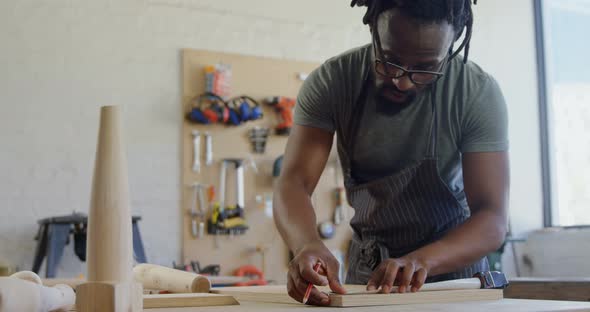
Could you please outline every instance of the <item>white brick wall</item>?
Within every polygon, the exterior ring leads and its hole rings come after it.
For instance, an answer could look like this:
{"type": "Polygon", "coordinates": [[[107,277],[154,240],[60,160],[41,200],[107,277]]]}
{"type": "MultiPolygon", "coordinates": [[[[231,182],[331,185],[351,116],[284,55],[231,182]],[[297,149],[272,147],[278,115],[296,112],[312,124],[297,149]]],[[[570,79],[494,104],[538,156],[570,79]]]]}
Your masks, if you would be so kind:
{"type": "MultiPolygon", "coordinates": [[[[130,182],[133,212],[144,217],[140,225],[148,257],[153,262],[168,265],[180,257],[179,173],[180,113],[180,48],[192,48],[305,60],[320,61],[347,49],[369,42],[368,30],[360,23],[364,10],[349,8],[350,0],[109,0],[1,0],[0,9],[0,260],[28,269],[32,262],[37,219],[79,211],[87,212],[96,138],[99,105],[124,104],[130,182]]],[[[511,108],[511,131],[514,185],[518,188],[512,193],[517,228],[523,231],[540,226],[540,192],[537,132],[532,13],[530,3],[499,0],[482,2],[476,7],[477,17],[472,55],[500,81],[511,108]],[[511,68],[525,68],[515,75],[511,68]]],[[[66,250],[59,275],[66,277],[84,272],[84,268],[73,256],[71,244],[66,250]]]]}
{"type": "MultiPolygon", "coordinates": [[[[360,22],[363,11],[350,9],[345,1],[279,1],[267,0],[245,1],[181,1],[159,0],[76,1],[57,0],[2,0],[0,6],[0,182],[0,261],[30,269],[35,246],[36,220],[49,216],[67,214],[75,210],[87,213],[97,131],[98,107],[107,104],[124,104],[130,183],[133,213],[144,216],[140,225],[149,261],[168,265],[180,258],[179,173],[180,111],[180,49],[185,47],[294,59],[319,61],[354,46],[367,42],[369,32],[360,22]],[[324,14],[312,14],[310,8],[317,8],[324,14]]],[[[68,245],[58,275],[73,276],[84,271],[84,266],[73,257],[72,246],[68,245]]]]}

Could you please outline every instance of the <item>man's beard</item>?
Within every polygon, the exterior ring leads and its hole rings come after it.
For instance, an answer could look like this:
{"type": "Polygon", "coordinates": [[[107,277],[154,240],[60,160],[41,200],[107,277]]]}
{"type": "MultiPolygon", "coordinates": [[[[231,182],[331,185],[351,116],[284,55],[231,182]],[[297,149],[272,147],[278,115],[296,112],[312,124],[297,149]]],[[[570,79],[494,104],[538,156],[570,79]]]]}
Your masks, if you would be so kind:
{"type": "Polygon", "coordinates": [[[413,102],[417,95],[415,91],[407,91],[403,92],[398,89],[393,85],[388,85],[382,84],[377,86],[377,94],[382,98],[389,102],[397,105],[406,106],[412,102],[413,102]]]}

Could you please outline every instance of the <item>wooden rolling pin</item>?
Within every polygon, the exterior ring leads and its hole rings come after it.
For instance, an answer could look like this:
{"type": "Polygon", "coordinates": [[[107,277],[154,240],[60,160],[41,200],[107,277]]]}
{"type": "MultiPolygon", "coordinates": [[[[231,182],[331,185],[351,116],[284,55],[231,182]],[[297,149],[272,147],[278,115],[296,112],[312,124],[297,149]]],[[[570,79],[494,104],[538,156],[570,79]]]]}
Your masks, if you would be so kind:
{"type": "Polygon", "coordinates": [[[32,282],[36,284],[43,285],[41,278],[35,273],[31,271],[20,271],[15,273],[10,276],[12,278],[17,278],[22,280],[26,280],[32,282]]]}
{"type": "Polygon", "coordinates": [[[66,285],[57,285],[53,287],[47,287],[40,284],[40,278],[35,274],[31,272],[19,272],[10,277],[0,277],[0,312],[12,312],[16,311],[31,312],[44,312],[66,310],[75,304],[75,294],[72,288],[66,285]]]}
{"type": "Polygon", "coordinates": [[[133,268],[135,280],[143,284],[144,289],[153,289],[167,291],[175,293],[208,293],[211,287],[209,279],[205,276],[190,272],[183,271],[161,266],[150,264],[139,264],[133,268]]]}

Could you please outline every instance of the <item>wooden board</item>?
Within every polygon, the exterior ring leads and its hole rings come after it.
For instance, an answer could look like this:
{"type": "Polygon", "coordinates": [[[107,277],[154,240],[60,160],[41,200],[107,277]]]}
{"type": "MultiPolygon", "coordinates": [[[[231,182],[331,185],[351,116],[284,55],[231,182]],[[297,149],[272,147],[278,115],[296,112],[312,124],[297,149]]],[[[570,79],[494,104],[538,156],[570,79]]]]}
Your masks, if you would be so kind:
{"type": "MultiPolygon", "coordinates": [[[[207,276],[211,283],[211,287],[218,287],[229,286],[233,285],[237,283],[242,283],[247,282],[252,279],[247,277],[229,276],[207,276]]],[[[144,288],[144,294],[158,294],[163,292],[157,289],[144,288]]]]}
{"type": "MultiPolygon", "coordinates": [[[[381,306],[363,307],[362,312],[438,312],[442,311],[465,312],[479,311],[482,312],[493,312],[516,311],[520,312],[559,311],[590,311],[590,303],[584,302],[537,300],[505,299],[500,300],[471,302],[462,302],[431,304],[420,304],[398,305],[393,310],[391,306],[381,306]]],[[[244,302],[240,305],[218,307],[200,307],[197,311],[204,312],[294,312],[309,312],[313,307],[306,306],[299,304],[281,304],[250,302],[244,302]]],[[[148,310],[151,312],[194,312],[196,308],[158,308],[148,310]]],[[[342,312],[347,308],[333,307],[318,308],[323,312],[342,312]]],[[[351,308],[352,312],[360,309],[351,308]]],[[[69,311],[76,311],[73,308],[69,311]]]]}
{"type": "Polygon", "coordinates": [[[502,290],[486,289],[469,289],[467,290],[452,290],[430,291],[425,291],[413,293],[407,293],[401,294],[397,293],[389,294],[364,294],[344,295],[330,294],[331,306],[340,307],[352,307],[390,305],[403,305],[414,304],[437,303],[474,301],[496,300],[503,299],[502,290]]]}
{"type": "Polygon", "coordinates": [[[284,285],[278,285],[276,286],[261,286],[239,287],[228,287],[212,288],[211,293],[231,295],[239,301],[248,301],[272,303],[299,303],[287,294],[287,287],[284,285]]]}
{"type": "MultiPolygon", "coordinates": [[[[254,125],[274,128],[280,119],[272,108],[263,106],[265,118],[236,127],[216,125],[197,125],[184,121],[182,128],[182,152],[181,173],[182,199],[181,206],[183,222],[183,259],[186,264],[195,259],[203,266],[211,264],[220,264],[222,275],[233,275],[235,269],[243,265],[254,265],[264,271],[266,279],[285,284],[289,253],[274,224],[272,217],[267,216],[256,200],[256,195],[272,194],[273,185],[272,168],[274,160],[284,152],[287,138],[273,135],[268,139],[265,155],[251,154],[251,145],[247,137],[248,132],[254,125]],[[218,192],[219,185],[220,159],[235,158],[253,158],[258,169],[258,174],[251,168],[247,166],[244,174],[245,182],[245,214],[250,229],[244,236],[218,236],[219,246],[216,250],[214,236],[206,234],[204,239],[193,238],[191,234],[191,220],[188,214],[192,200],[192,191],[190,186],[194,181],[214,185],[218,192]],[[213,152],[214,164],[209,167],[205,166],[203,157],[201,173],[192,172],[193,151],[191,130],[208,131],[213,135],[213,152]],[[259,245],[268,248],[265,254],[266,262],[273,265],[263,265],[262,255],[255,250],[259,245]]],[[[204,91],[204,66],[221,62],[232,65],[232,90],[234,95],[247,94],[258,100],[276,95],[295,97],[302,83],[297,77],[299,72],[309,73],[320,64],[296,61],[185,49],[183,53],[183,99],[182,114],[189,112],[191,100],[204,91]]],[[[334,209],[333,190],[338,186],[343,186],[341,170],[337,166],[336,155],[333,151],[312,199],[315,204],[318,221],[331,220],[334,209]]],[[[334,238],[325,241],[329,249],[339,251],[342,255],[346,254],[352,231],[348,223],[353,214],[352,209],[345,204],[347,219],[337,228],[334,238]]],[[[228,171],[226,193],[226,204],[235,203],[234,170],[230,167],[228,171]]],[[[204,156],[204,139],[201,135],[201,152],[204,156]]]]}
{"type": "Polygon", "coordinates": [[[184,307],[195,307],[216,306],[239,305],[238,301],[233,297],[229,295],[225,295],[201,293],[188,293],[186,294],[164,294],[144,295],[143,302],[144,309],[161,308],[184,307]]]}
{"type": "MultiPolygon", "coordinates": [[[[505,312],[509,311],[528,312],[551,311],[590,311],[590,303],[578,302],[535,300],[504,299],[489,301],[448,303],[432,304],[421,304],[399,305],[394,308],[390,306],[376,306],[363,308],[362,311],[367,312],[438,312],[442,311],[465,312],[479,311],[482,312],[505,312]]],[[[213,307],[207,307],[199,308],[199,311],[216,312],[231,312],[235,311],[244,312],[300,312],[310,311],[313,307],[305,306],[300,304],[296,305],[259,303],[257,302],[246,302],[239,306],[213,307]]],[[[150,310],[154,312],[191,312],[195,309],[185,308],[177,309],[162,309],[150,310]]],[[[344,308],[336,307],[324,307],[319,309],[323,312],[342,312],[344,308]]],[[[352,308],[353,311],[358,311],[359,309],[352,308]]]]}
{"type": "Polygon", "coordinates": [[[562,300],[579,301],[590,301],[590,278],[567,279],[547,278],[515,278],[510,280],[510,286],[503,291],[506,298],[527,299],[562,300]]]}
{"type": "MultiPolygon", "coordinates": [[[[456,302],[429,304],[412,304],[395,306],[395,311],[389,306],[376,306],[363,308],[362,311],[367,312],[437,312],[443,311],[456,312],[470,312],[474,311],[485,312],[515,311],[522,312],[542,312],[575,311],[590,311],[590,302],[538,300],[508,299],[503,300],[456,302]]],[[[227,306],[221,307],[201,307],[197,310],[201,312],[269,312],[308,312],[311,307],[300,304],[282,304],[251,302],[245,302],[240,305],[227,306]]],[[[156,312],[194,312],[196,308],[153,308],[145,311],[156,312]]],[[[322,307],[321,312],[341,312],[347,308],[331,307],[322,307]]],[[[350,311],[357,311],[359,310],[351,307],[350,311]]],[[[70,311],[76,311],[73,307],[70,311]]]]}
{"type": "MultiPolygon", "coordinates": [[[[331,306],[340,307],[374,306],[377,305],[400,305],[422,303],[439,303],[469,301],[498,300],[503,298],[502,290],[486,290],[482,289],[456,290],[425,291],[414,293],[396,294],[360,294],[366,287],[363,285],[345,285],[345,287],[350,294],[346,295],[330,294],[331,302],[331,306]]],[[[211,292],[231,295],[240,301],[248,301],[272,303],[298,303],[288,295],[286,286],[280,285],[278,286],[229,287],[223,288],[214,288],[211,292]]],[[[319,287],[320,291],[330,292],[327,287],[319,287]]]]}
{"type": "Polygon", "coordinates": [[[208,277],[211,282],[212,286],[221,285],[230,285],[243,282],[248,282],[246,281],[252,280],[251,279],[247,277],[227,276],[208,276],[208,277]]]}

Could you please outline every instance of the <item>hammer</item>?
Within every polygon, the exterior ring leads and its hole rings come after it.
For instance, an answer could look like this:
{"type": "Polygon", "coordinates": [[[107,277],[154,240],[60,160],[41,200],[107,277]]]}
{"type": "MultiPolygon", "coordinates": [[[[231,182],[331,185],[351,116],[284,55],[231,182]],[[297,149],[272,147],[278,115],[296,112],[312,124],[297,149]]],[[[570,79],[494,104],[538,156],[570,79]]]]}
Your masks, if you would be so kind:
{"type": "MultiPolygon", "coordinates": [[[[483,272],[478,272],[471,278],[458,279],[424,284],[420,289],[419,292],[426,291],[453,290],[476,289],[503,289],[510,285],[503,273],[496,271],[485,271],[483,272]]],[[[373,294],[377,293],[381,290],[379,289],[371,291],[349,292],[346,294],[373,294]]],[[[396,286],[392,288],[392,293],[398,292],[398,287],[396,286]]]]}

